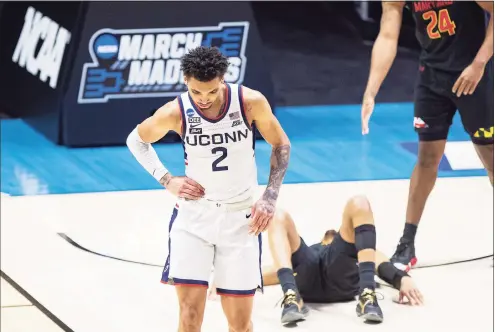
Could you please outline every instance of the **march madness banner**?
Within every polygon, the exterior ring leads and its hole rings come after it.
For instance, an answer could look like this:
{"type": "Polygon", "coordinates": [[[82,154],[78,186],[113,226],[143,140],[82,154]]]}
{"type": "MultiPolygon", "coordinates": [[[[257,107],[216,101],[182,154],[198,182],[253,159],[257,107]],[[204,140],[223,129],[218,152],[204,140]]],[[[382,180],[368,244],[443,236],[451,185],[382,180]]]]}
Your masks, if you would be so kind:
{"type": "Polygon", "coordinates": [[[174,97],[186,90],[180,68],[180,59],[188,50],[201,46],[214,46],[219,48],[221,52],[229,58],[230,66],[225,76],[225,82],[243,84],[247,61],[246,50],[249,28],[249,22],[220,22],[217,26],[178,27],[151,29],[102,29],[94,33],[89,42],[88,51],[91,57],[91,62],[83,64],[81,82],[79,89],[78,103],[105,103],[112,99],[124,99],[170,97],[174,97]]]}
{"type": "MultiPolygon", "coordinates": [[[[134,127],[161,106],[186,90],[180,70],[180,58],[189,49],[199,45],[216,46],[228,57],[231,64],[225,77],[227,82],[243,84],[263,92],[269,101],[273,102],[273,88],[268,66],[264,60],[261,41],[249,2],[89,2],[84,27],[78,42],[78,51],[72,67],[71,78],[64,100],[63,122],[64,126],[63,137],[64,144],[73,146],[92,145],[124,144],[127,135],[134,127]]],[[[176,140],[178,136],[170,135],[165,140],[176,140]]]]}

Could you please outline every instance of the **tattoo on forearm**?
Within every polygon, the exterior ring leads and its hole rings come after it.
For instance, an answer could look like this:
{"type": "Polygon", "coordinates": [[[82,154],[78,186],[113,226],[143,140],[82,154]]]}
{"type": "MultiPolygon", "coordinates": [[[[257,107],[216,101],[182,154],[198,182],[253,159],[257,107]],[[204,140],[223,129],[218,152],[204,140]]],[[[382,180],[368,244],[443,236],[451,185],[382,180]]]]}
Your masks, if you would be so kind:
{"type": "Polygon", "coordinates": [[[277,147],[272,150],[271,158],[270,160],[271,164],[270,173],[268,184],[264,194],[263,198],[270,201],[275,201],[278,197],[279,191],[285,175],[286,171],[288,167],[290,156],[290,145],[282,145],[284,146],[277,147]]]}
{"type": "Polygon", "coordinates": [[[169,173],[167,173],[160,179],[159,183],[165,187],[167,186],[170,181],[172,177],[173,176],[169,173]]]}

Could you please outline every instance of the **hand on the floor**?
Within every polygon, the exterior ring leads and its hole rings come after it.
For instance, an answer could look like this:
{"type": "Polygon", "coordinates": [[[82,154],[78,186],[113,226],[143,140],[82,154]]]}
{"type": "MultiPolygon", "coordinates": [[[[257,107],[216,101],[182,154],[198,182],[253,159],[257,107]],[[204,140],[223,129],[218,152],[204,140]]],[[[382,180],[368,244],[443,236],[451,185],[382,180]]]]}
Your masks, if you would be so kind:
{"type": "Polygon", "coordinates": [[[275,211],[275,201],[267,199],[262,198],[254,204],[252,208],[251,215],[252,220],[250,224],[250,229],[249,234],[255,234],[256,236],[267,229],[270,223],[273,218],[275,211]]]}
{"type": "Polygon", "coordinates": [[[411,277],[403,277],[401,281],[401,285],[399,293],[399,303],[404,304],[406,299],[412,305],[423,305],[423,297],[420,291],[418,290],[411,277]]]}
{"type": "Polygon", "coordinates": [[[369,133],[369,121],[372,113],[374,109],[375,103],[374,98],[370,96],[365,95],[363,99],[361,112],[361,116],[362,134],[365,135],[369,133]]]}
{"type": "Polygon", "coordinates": [[[473,63],[464,69],[460,76],[455,83],[451,91],[459,97],[463,94],[465,95],[469,94],[473,94],[478,84],[482,78],[485,69],[484,65],[478,64],[473,63]]]}
{"type": "Polygon", "coordinates": [[[196,200],[201,199],[204,195],[205,190],[200,184],[193,180],[187,177],[181,176],[174,176],[163,186],[173,194],[178,197],[183,198],[190,200],[196,200]]]}

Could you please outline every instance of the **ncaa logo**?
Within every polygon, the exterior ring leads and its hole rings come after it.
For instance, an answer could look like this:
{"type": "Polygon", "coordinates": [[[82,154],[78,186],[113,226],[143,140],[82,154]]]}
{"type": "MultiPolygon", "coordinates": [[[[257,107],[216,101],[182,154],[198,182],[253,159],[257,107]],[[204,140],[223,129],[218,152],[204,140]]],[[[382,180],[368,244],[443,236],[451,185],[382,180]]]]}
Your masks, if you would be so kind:
{"type": "Polygon", "coordinates": [[[187,109],[186,113],[187,117],[191,117],[195,114],[194,113],[193,109],[189,108],[190,109],[187,109]]]}
{"type": "Polygon", "coordinates": [[[105,59],[110,59],[114,57],[118,54],[119,46],[117,38],[110,34],[103,34],[96,38],[93,46],[94,52],[98,58],[105,59]]]}
{"type": "Polygon", "coordinates": [[[187,90],[180,69],[180,59],[188,50],[201,46],[210,46],[217,47],[229,59],[229,68],[224,78],[227,83],[243,84],[247,60],[245,55],[249,26],[249,22],[222,22],[217,26],[152,29],[131,29],[125,30],[103,29],[94,33],[89,42],[89,53],[92,61],[83,65],[82,74],[79,90],[78,103],[105,103],[112,99],[174,97],[187,90]]]}

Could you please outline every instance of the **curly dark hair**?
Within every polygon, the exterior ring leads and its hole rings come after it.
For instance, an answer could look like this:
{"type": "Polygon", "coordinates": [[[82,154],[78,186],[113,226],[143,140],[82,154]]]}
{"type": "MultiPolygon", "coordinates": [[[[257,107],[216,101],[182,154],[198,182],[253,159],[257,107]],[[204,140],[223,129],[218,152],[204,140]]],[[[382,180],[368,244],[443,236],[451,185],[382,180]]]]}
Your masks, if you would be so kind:
{"type": "Polygon", "coordinates": [[[207,82],[212,80],[217,77],[223,77],[227,70],[229,65],[228,59],[215,47],[209,47],[201,46],[191,50],[182,57],[181,62],[181,69],[186,77],[192,77],[201,82],[207,82]]]}

